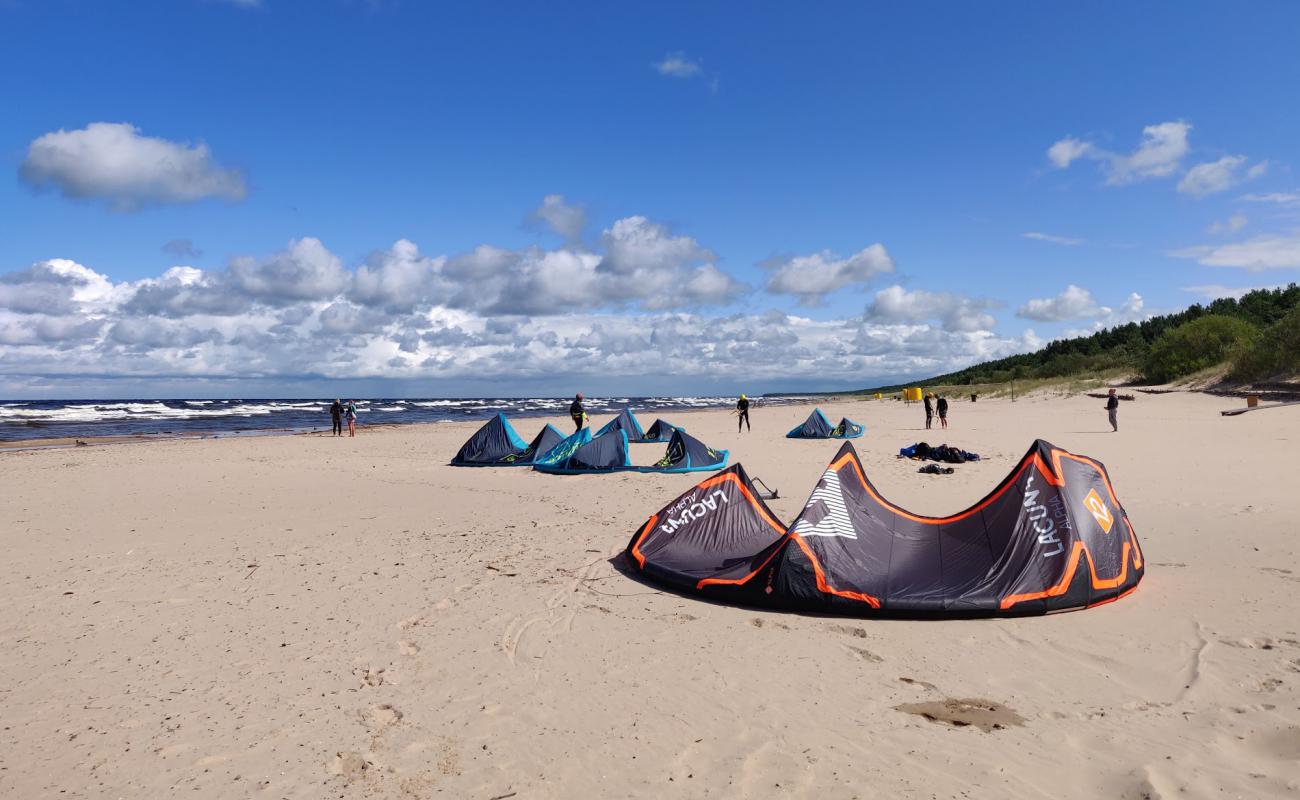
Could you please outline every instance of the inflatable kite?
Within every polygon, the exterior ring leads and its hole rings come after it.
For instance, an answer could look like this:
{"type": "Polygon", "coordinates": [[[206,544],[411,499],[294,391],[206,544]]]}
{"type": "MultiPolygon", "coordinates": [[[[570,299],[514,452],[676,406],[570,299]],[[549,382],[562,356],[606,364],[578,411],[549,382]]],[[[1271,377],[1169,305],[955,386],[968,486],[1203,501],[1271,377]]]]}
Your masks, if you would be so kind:
{"type": "Polygon", "coordinates": [[[725,467],[730,456],[727,450],[715,450],[679,429],[674,431],[663,458],[651,466],[635,466],[631,464],[628,439],[624,430],[618,429],[594,437],[584,428],[534,460],[534,469],[554,474],[579,474],[624,471],[678,473],[698,471],[712,471],[725,467]]]}
{"type": "Polygon", "coordinates": [[[679,427],[665,421],[660,418],[655,420],[651,427],[646,430],[643,438],[637,441],[644,443],[650,443],[654,442],[665,443],[670,442],[674,431],[678,430],[679,427]]]}
{"type": "Polygon", "coordinates": [[[786,438],[824,439],[829,438],[850,439],[862,437],[865,427],[846,418],[842,418],[838,425],[832,426],[822,411],[817,407],[804,422],[786,434],[786,438]]]}
{"type": "Polygon", "coordinates": [[[710,476],[652,516],[634,535],[625,552],[632,567],[667,587],[740,603],[785,609],[867,616],[881,615],[962,617],[1040,614],[1086,608],[1115,600],[1134,590],[1143,576],[1143,557],[1132,527],[1102,464],[1037,440],[1015,468],[988,496],[964,512],[941,518],[918,516],[887,502],[867,478],[853,446],[846,442],[825,472],[802,511],[788,527],[766,507],[740,464],[710,476]]]}
{"type": "Polygon", "coordinates": [[[503,414],[499,412],[469,438],[449,463],[456,466],[521,466],[532,465],[536,456],[551,449],[563,439],[563,434],[548,423],[530,443],[524,443],[503,414]]]}
{"type": "Polygon", "coordinates": [[[597,431],[593,437],[598,438],[612,431],[624,431],[629,442],[638,442],[645,441],[645,433],[631,408],[625,407],[616,417],[597,431]]]}

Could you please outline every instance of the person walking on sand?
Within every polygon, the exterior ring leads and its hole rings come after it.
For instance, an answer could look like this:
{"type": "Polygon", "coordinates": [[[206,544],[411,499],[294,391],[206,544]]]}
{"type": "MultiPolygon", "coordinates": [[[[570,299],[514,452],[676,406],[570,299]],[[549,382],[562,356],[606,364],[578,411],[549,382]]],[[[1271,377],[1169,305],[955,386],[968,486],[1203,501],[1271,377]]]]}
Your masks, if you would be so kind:
{"type": "Polygon", "coordinates": [[[750,403],[746,395],[741,394],[736,406],[736,412],[738,416],[738,433],[740,433],[742,424],[747,430],[751,430],[749,418],[749,411],[750,403]]]}
{"type": "Polygon", "coordinates": [[[575,433],[583,428],[587,419],[587,415],[583,406],[583,394],[577,393],[574,400],[569,409],[569,413],[575,424],[575,433]]]}
{"type": "Polygon", "coordinates": [[[931,429],[934,410],[932,401],[933,393],[926,393],[923,399],[925,414],[925,429],[931,429]]]}
{"type": "Polygon", "coordinates": [[[342,423],[343,407],[339,398],[334,400],[329,409],[332,420],[332,436],[342,436],[342,423]]]}
{"type": "Polygon", "coordinates": [[[943,395],[939,395],[936,404],[936,408],[942,429],[947,429],[947,420],[946,416],[948,411],[948,401],[943,395]]]}
{"type": "Polygon", "coordinates": [[[1119,402],[1115,388],[1109,389],[1107,401],[1105,407],[1108,413],[1108,417],[1114,433],[1118,431],[1117,413],[1119,402]]]}
{"type": "Polygon", "coordinates": [[[357,416],[356,407],[354,401],[349,400],[344,409],[344,414],[346,418],[348,427],[349,437],[355,437],[356,431],[356,420],[357,416]]]}

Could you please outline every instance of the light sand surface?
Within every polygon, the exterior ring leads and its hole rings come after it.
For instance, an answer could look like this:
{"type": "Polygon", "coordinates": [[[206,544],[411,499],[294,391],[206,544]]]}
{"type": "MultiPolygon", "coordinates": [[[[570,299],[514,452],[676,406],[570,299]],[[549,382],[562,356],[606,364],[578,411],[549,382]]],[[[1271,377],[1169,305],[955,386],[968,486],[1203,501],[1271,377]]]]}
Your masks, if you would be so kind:
{"type": "MultiPolygon", "coordinates": [[[[644,518],[704,476],[627,474],[563,477],[510,469],[454,469],[445,464],[476,424],[442,424],[362,431],[357,439],[303,436],[163,442],[0,454],[0,549],[0,798],[453,797],[459,798],[788,797],[1160,798],[1297,796],[1300,791],[1300,407],[1220,417],[1239,401],[1178,393],[1121,404],[1121,433],[1110,434],[1099,399],[954,402],[948,434],[921,431],[921,410],[892,402],[831,402],[823,406],[833,421],[846,414],[870,428],[856,443],[872,478],[890,499],[922,514],[952,513],[979,499],[1004,476],[1037,436],[1104,461],[1145,549],[1147,575],[1136,594],[1100,608],[1046,617],[966,621],[881,621],[775,613],[718,605],[659,591],[622,575],[610,563],[644,518]],[[948,476],[924,476],[892,454],[919,439],[954,444],[987,457],[948,476]],[[926,715],[971,721],[958,728],[926,715]]],[[[772,508],[787,521],[797,513],[840,442],[783,439],[809,408],[760,406],[753,411],[754,433],[738,436],[725,410],[669,416],[781,491],[772,508]]],[[[635,460],[653,462],[663,445],[636,445],[635,460]]],[[[523,420],[520,434],[530,438],[542,421],[523,420]]]]}

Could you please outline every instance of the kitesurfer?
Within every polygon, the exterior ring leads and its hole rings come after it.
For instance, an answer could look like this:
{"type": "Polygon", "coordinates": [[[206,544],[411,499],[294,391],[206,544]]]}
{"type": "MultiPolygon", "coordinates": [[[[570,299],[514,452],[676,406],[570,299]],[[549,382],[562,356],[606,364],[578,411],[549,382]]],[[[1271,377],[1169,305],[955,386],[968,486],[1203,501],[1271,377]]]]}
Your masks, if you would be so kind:
{"type": "Polygon", "coordinates": [[[569,413],[575,424],[575,432],[581,430],[584,426],[588,417],[582,404],[583,396],[581,393],[577,393],[574,400],[569,409],[569,413]]]}
{"type": "Polygon", "coordinates": [[[741,394],[736,405],[736,412],[738,416],[738,434],[742,425],[748,430],[752,430],[749,419],[749,412],[750,402],[745,394],[741,394]]]}

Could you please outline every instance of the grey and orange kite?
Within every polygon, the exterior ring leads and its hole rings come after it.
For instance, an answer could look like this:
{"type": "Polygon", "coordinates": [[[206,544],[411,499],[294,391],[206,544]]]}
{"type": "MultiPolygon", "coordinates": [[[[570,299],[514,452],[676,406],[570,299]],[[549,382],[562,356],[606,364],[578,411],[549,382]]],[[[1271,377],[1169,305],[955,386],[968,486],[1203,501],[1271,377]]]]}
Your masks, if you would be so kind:
{"type": "Polygon", "coordinates": [[[756,493],[740,463],[711,476],[652,516],[634,535],[626,551],[631,565],[649,578],[673,588],[747,604],[865,616],[983,616],[1039,614],[1084,608],[1112,601],[1134,590],[1143,575],[1143,559],[1136,537],[1102,464],[1037,440],[1015,468],[988,496],[964,512],[941,518],[915,515],[888,502],[870,482],[851,443],[845,443],[818,483],[802,512],[790,526],[779,521],[756,493]]]}

